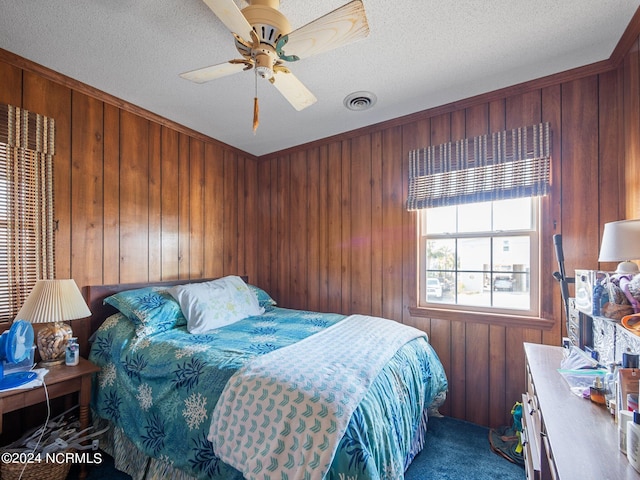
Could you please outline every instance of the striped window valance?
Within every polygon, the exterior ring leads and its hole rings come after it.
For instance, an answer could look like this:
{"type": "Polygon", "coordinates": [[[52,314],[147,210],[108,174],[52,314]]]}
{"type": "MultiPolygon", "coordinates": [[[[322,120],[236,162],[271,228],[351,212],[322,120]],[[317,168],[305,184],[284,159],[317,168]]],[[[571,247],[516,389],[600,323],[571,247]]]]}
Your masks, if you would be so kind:
{"type": "Polygon", "coordinates": [[[550,127],[548,122],[535,125],[504,131],[415,150],[409,152],[409,189],[406,209],[411,210],[478,202],[547,195],[550,184],[550,127]]]}
{"type": "Polygon", "coordinates": [[[38,279],[53,279],[54,271],[53,164],[55,128],[54,120],[11,105],[0,104],[0,321],[12,320],[38,279]]]}

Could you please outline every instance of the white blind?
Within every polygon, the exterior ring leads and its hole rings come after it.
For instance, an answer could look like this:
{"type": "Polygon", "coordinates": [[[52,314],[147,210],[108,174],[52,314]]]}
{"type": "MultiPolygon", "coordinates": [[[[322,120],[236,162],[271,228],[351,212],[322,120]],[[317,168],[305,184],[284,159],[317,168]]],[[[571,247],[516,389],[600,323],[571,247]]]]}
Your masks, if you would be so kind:
{"type": "Polygon", "coordinates": [[[495,133],[424,148],[409,152],[409,190],[406,209],[411,210],[478,202],[547,195],[550,184],[550,127],[548,122],[495,133]]]}
{"type": "Polygon", "coordinates": [[[8,321],[13,319],[37,280],[54,278],[54,239],[52,158],[55,152],[54,147],[55,127],[54,120],[10,105],[0,104],[0,321],[8,321]]]}

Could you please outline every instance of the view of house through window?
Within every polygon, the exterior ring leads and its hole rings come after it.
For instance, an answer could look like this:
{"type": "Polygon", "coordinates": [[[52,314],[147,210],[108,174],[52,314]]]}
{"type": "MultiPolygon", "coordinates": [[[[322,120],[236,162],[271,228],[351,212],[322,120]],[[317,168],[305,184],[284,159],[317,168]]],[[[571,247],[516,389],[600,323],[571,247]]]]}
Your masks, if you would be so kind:
{"type": "Polygon", "coordinates": [[[437,306],[462,308],[513,311],[520,314],[534,314],[537,310],[537,268],[538,258],[537,213],[538,198],[525,198],[431,208],[420,211],[420,301],[422,306],[437,306]]]}

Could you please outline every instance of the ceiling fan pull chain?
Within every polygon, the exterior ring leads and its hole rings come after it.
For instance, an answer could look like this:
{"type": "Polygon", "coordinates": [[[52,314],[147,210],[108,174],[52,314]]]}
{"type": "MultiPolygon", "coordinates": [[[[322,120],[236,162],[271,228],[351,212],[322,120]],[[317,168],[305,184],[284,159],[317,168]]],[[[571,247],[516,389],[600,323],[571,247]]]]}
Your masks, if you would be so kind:
{"type": "Polygon", "coordinates": [[[255,136],[259,123],[259,110],[257,86],[258,81],[258,77],[257,70],[254,76],[255,82],[254,110],[253,121],[253,132],[255,136]]]}

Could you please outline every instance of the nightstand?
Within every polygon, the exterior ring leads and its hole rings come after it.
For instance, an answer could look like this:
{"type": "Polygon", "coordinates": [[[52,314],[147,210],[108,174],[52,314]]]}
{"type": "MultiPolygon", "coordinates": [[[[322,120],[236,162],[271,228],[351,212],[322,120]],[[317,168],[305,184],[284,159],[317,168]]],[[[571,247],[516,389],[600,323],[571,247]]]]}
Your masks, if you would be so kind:
{"type": "MultiPolygon", "coordinates": [[[[51,399],[78,392],[80,430],[85,430],[89,425],[89,407],[91,396],[91,386],[92,374],[99,371],[100,367],[81,357],[77,366],[58,365],[49,367],[49,371],[44,378],[49,398],[51,399]]],[[[5,391],[0,393],[0,432],[2,432],[2,420],[3,414],[46,401],[44,386],[35,388],[5,391]]],[[[81,479],[86,473],[83,464],[81,470],[81,479]]]]}

